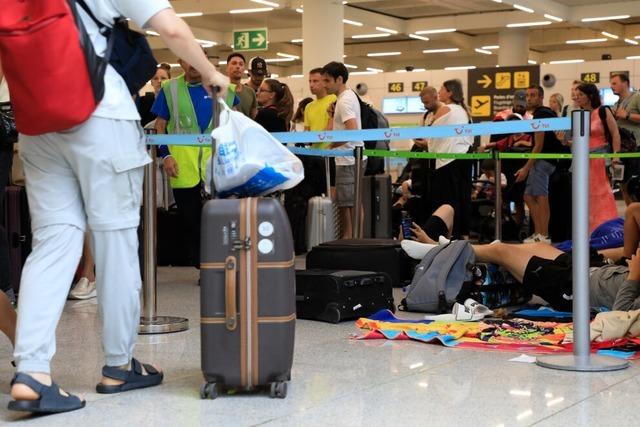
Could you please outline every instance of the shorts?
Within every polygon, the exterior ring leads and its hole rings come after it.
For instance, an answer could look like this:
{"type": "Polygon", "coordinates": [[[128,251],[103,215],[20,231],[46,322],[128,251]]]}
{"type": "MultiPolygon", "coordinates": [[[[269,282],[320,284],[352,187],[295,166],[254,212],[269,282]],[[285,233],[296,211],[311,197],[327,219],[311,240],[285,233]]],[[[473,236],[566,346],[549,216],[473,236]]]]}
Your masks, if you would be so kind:
{"type": "Polygon", "coordinates": [[[428,236],[428,237],[437,242],[438,242],[439,236],[443,236],[448,238],[449,231],[447,226],[443,219],[437,216],[433,215],[428,218],[428,219],[424,225],[423,229],[428,236]]]}
{"type": "Polygon", "coordinates": [[[553,260],[546,259],[534,256],[530,260],[525,269],[523,280],[523,286],[532,293],[542,298],[550,304],[555,310],[564,311],[572,311],[572,300],[570,299],[573,292],[572,279],[572,258],[570,253],[563,253],[553,260]]]}
{"type": "Polygon", "coordinates": [[[555,170],[555,165],[544,160],[536,160],[533,165],[533,166],[529,172],[526,182],[525,194],[532,196],[548,196],[549,192],[549,179],[555,170]]]}
{"type": "MultiPolygon", "coordinates": [[[[355,206],[355,172],[356,168],[355,165],[336,165],[336,181],[335,179],[336,187],[336,205],[339,207],[351,207],[355,206]]],[[[362,177],[366,168],[366,160],[362,166],[362,177]]]]}

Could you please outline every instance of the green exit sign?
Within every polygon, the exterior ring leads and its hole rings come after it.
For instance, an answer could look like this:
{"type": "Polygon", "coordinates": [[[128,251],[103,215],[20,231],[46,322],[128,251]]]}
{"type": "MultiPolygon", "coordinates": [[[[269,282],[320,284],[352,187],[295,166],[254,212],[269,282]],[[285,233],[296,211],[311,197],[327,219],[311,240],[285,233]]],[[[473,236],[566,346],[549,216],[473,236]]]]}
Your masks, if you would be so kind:
{"type": "Polygon", "coordinates": [[[239,30],[233,32],[234,50],[239,51],[254,51],[267,50],[268,46],[267,28],[262,28],[260,29],[239,30]]]}

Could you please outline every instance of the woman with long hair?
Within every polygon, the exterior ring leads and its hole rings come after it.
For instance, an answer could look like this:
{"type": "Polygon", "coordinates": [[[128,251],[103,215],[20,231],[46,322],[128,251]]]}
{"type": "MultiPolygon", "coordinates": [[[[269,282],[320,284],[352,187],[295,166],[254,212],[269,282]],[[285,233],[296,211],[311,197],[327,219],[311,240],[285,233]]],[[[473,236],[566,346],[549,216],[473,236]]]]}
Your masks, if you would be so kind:
{"type": "Polygon", "coordinates": [[[564,97],[559,93],[555,93],[550,96],[549,101],[549,106],[554,113],[559,117],[561,117],[563,113],[564,107],[564,97]]]}
{"type": "Polygon", "coordinates": [[[293,116],[291,124],[291,131],[304,131],[304,115],[306,106],[310,103],[313,102],[313,98],[308,97],[299,101],[298,106],[294,115],[293,116]]]}
{"type": "MultiPolygon", "coordinates": [[[[608,152],[610,143],[615,153],[620,151],[620,137],[615,118],[609,109],[601,105],[599,90],[594,84],[582,84],[578,85],[576,92],[576,100],[579,108],[591,111],[590,126],[590,137],[589,144],[590,152],[608,152]],[[604,115],[605,124],[600,116],[604,115]],[[604,114],[600,113],[603,108],[604,114]]],[[[617,217],[616,204],[606,171],[605,159],[591,159],[589,170],[589,232],[593,231],[596,227],[606,221],[617,217]]]]}
{"type": "MultiPolygon", "coordinates": [[[[437,159],[435,163],[435,170],[429,192],[426,196],[427,210],[431,213],[439,206],[447,204],[454,208],[455,215],[452,233],[455,238],[468,237],[469,231],[471,196],[471,163],[465,160],[437,159]]],[[[438,92],[439,101],[443,103],[432,123],[426,123],[432,126],[462,125],[471,123],[471,115],[465,103],[461,80],[446,80],[438,92]]],[[[439,153],[468,153],[473,144],[473,136],[459,136],[443,138],[427,138],[428,152],[439,153]]]]}
{"type": "Polygon", "coordinates": [[[293,114],[293,105],[294,103],[292,95],[288,86],[274,79],[265,79],[260,86],[257,93],[257,99],[258,105],[262,107],[256,116],[255,121],[261,125],[269,132],[281,132],[288,131],[293,114]]]}

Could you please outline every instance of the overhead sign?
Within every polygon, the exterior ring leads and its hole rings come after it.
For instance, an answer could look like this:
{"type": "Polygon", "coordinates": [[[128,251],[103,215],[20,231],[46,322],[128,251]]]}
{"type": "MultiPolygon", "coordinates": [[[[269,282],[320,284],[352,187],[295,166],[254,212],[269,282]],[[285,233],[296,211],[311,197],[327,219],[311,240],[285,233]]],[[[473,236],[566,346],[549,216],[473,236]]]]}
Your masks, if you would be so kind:
{"type": "Polygon", "coordinates": [[[415,81],[417,82],[412,82],[412,91],[417,92],[421,92],[424,88],[428,86],[428,82],[426,81],[415,81]]]}
{"type": "Polygon", "coordinates": [[[239,51],[254,51],[267,50],[268,46],[267,28],[240,30],[233,32],[234,50],[239,51]]]}
{"type": "Polygon", "coordinates": [[[581,73],[580,75],[580,79],[582,82],[587,83],[596,84],[600,82],[600,73],[598,72],[591,72],[587,73],[581,73]]]}
{"type": "Polygon", "coordinates": [[[495,114],[512,106],[514,92],[519,89],[525,89],[534,84],[539,84],[540,78],[540,67],[536,65],[526,66],[472,69],[468,71],[468,94],[472,116],[480,121],[492,119],[495,114]]]}
{"type": "Polygon", "coordinates": [[[400,93],[404,92],[404,83],[400,82],[391,82],[393,83],[388,83],[388,92],[391,93],[400,93]]]}

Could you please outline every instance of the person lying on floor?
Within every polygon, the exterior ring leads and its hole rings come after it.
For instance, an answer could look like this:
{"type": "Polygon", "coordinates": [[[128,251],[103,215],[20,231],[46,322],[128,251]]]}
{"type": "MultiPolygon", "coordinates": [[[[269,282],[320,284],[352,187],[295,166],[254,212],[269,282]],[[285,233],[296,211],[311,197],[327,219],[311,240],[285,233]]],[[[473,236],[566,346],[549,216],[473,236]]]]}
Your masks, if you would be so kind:
{"type": "MultiPolygon", "coordinates": [[[[437,208],[431,216],[427,220],[424,225],[424,229],[415,223],[411,229],[413,235],[410,240],[429,244],[448,243],[451,236],[454,218],[454,209],[451,205],[445,204],[437,208]]],[[[399,240],[403,240],[403,232],[401,227],[399,236],[399,240]]]]}
{"type": "MultiPolygon", "coordinates": [[[[572,273],[572,255],[561,251],[549,244],[541,242],[537,243],[509,244],[496,241],[487,245],[471,245],[478,263],[492,263],[503,267],[519,282],[533,294],[542,298],[550,304],[554,309],[562,311],[571,311],[573,294],[572,273]]],[[[626,311],[640,309],[640,248],[627,262],[627,266],[611,264],[606,264],[600,267],[591,267],[589,273],[590,307],[605,307],[613,310],[626,311]]],[[[437,244],[424,243],[414,240],[403,240],[402,247],[412,258],[421,259],[437,244]]],[[[421,230],[416,226],[415,236],[421,236],[421,230]]]]}

